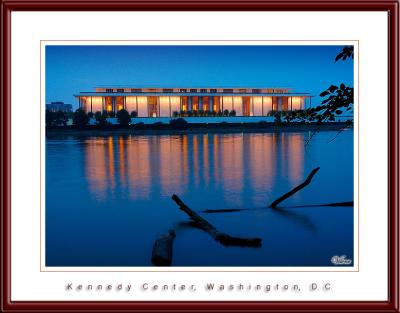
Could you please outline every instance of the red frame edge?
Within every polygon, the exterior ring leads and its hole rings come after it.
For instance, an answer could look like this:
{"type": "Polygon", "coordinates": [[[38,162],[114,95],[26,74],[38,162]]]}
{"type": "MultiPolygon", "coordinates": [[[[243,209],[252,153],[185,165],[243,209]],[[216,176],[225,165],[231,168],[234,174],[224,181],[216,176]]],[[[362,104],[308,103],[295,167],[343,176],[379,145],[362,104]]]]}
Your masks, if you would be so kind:
{"type": "Polygon", "coordinates": [[[399,4],[398,0],[352,0],[348,1],[334,0],[271,0],[220,0],[216,1],[200,0],[195,1],[183,0],[122,0],[114,2],[109,0],[69,0],[65,1],[47,0],[22,1],[18,0],[1,0],[1,14],[2,18],[1,29],[1,108],[1,201],[2,233],[1,248],[1,312],[57,311],[70,312],[78,310],[89,312],[110,311],[162,312],[167,311],[177,312],[190,311],[203,312],[207,311],[244,312],[262,311],[275,312],[295,312],[299,311],[320,312],[328,311],[333,312],[400,312],[399,303],[399,189],[399,4]],[[388,62],[388,91],[389,101],[388,132],[389,136],[388,173],[389,188],[388,192],[389,206],[388,212],[389,246],[388,267],[389,271],[388,284],[389,292],[387,301],[337,301],[333,302],[323,301],[280,302],[276,301],[260,302],[230,302],[226,301],[208,302],[186,301],[152,302],[135,302],[123,301],[117,302],[73,301],[69,302],[53,301],[30,302],[26,301],[11,302],[11,11],[119,11],[123,10],[144,11],[247,11],[255,10],[266,11],[386,11],[389,15],[388,28],[389,32],[388,62]]]}

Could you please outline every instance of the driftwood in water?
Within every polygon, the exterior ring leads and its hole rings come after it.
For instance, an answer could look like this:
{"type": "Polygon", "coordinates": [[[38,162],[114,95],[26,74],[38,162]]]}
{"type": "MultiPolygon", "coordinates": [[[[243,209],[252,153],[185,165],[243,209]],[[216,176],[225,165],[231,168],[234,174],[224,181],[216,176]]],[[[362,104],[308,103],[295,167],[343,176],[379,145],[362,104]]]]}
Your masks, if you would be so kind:
{"type": "MultiPolygon", "coordinates": [[[[347,201],[345,202],[339,202],[323,204],[302,205],[289,206],[279,207],[282,208],[288,209],[293,208],[297,208],[318,207],[326,207],[324,206],[333,207],[353,207],[355,202],[351,201],[347,201]]],[[[201,213],[228,213],[235,212],[248,211],[253,210],[251,211],[261,210],[265,210],[265,206],[261,208],[245,209],[209,209],[201,211],[201,213]]]]}
{"type": "Polygon", "coordinates": [[[217,241],[226,246],[239,246],[256,247],[260,247],[262,239],[260,238],[247,238],[233,237],[225,233],[219,231],[211,224],[206,220],[200,216],[186,205],[178,196],[174,194],[172,198],[178,205],[180,209],[186,213],[196,224],[200,228],[205,231],[217,241]]]}
{"type": "Polygon", "coordinates": [[[352,201],[349,201],[345,202],[340,202],[334,203],[322,204],[304,205],[292,206],[284,207],[287,208],[295,208],[312,207],[330,206],[333,207],[352,207],[354,206],[354,202],[352,201]]]}
{"type": "Polygon", "coordinates": [[[201,213],[225,213],[234,212],[245,211],[249,209],[208,209],[206,210],[201,211],[201,213]]]}
{"type": "Polygon", "coordinates": [[[152,254],[152,258],[151,260],[154,265],[159,266],[170,266],[172,262],[172,258],[173,252],[172,248],[173,246],[173,242],[176,236],[175,231],[173,230],[169,230],[168,234],[163,235],[154,242],[152,254]]]}
{"type": "Polygon", "coordinates": [[[299,185],[283,195],[270,204],[270,206],[268,207],[275,208],[276,208],[278,204],[285,200],[299,191],[308,185],[311,181],[313,177],[318,171],[320,168],[321,167],[316,167],[318,168],[313,169],[304,182],[299,185]]]}

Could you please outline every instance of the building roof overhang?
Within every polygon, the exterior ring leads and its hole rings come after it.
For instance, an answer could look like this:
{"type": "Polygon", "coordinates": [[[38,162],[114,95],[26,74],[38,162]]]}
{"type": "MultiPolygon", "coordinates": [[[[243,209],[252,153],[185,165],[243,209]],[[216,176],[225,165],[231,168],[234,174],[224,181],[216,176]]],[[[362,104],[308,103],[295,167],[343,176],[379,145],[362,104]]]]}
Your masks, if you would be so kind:
{"type": "Polygon", "coordinates": [[[141,92],[137,93],[119,92],[121,93],[115,92],[83,92],[74,95],[74,97],[95,96],[99,96],[103,97],[110,96],[293,96],[314,97],[309,93],[189,93],[191,92],[184,93],[174,92],[176,93],[158,92],[141,92]]]}

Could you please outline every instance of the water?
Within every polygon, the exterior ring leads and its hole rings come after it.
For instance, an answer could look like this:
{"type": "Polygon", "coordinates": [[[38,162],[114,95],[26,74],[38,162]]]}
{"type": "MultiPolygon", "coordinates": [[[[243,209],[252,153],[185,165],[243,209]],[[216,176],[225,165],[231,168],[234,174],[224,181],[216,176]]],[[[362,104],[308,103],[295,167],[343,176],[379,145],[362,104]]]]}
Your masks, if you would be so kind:
{"type": "Polygon", "coordinates": [[[353,260],[353,207],[304,207],[294,208],[290,206],[353,201],[353,131],[344,131],[333,141],[329,142],[336,134],[335,130],[317,133],[306,147],[309,132],[205,134],[135,136],[131,135],[115,135],[94,137],[48,136],[46,140],[46,179],[45,230],[46,266],[151,266],[151,251],[155,239],[175,227],[177,236],[174,245],[173,266],[331,266],[331,256],[344,255],[353,260]],[[220,230],[234,236],[262,238],[262,248],[224,247],[202,231],[188,225],[188,218],[170,198],[175,192],[188,206],[197,211],[208,209],[249,209],[241,212],[201,214],[220,230]],[[267,209],[269,203],[303,181],[310,171],[317,166],[321,167],[310,185],[281,204],[286,208],[280,210],[267,209]]]}

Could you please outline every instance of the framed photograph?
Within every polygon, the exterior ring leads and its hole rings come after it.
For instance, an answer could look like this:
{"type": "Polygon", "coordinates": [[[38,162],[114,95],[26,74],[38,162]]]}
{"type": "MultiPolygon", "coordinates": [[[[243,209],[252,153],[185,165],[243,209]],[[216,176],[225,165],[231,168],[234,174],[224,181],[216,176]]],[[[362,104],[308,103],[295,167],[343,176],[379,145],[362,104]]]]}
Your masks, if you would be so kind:
{"type": "Polygon", "coordinates": [[[27,311],[176,311],[291,312],[300,311],[399,312],[399,250],[398,163],[399,3],[395,1],[265,1],[249,2],[165,1],[129,2],[24,1],[2,1],[2,228],[2,310],[6,312],[27,311]]]}

